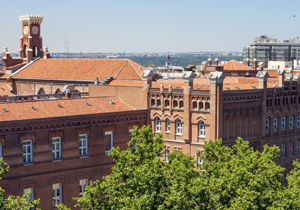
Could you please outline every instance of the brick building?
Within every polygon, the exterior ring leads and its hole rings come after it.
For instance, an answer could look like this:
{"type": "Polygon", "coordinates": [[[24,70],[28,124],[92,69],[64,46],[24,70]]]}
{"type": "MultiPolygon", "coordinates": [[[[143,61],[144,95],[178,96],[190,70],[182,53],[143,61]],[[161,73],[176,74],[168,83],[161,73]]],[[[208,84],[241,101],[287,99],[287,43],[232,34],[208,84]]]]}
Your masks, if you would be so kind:
{"type": "Polygon", "coordinates": [[[142,66],[128,59],[50,59],[50,55],[47,47],[42,48],[41,25],[44,16],[38,15],[24,15],[19,18],[22,28],[22,34],[20,41],[19,58],[13,58],[6,47],[3,48],[3,70],[0,74],[0,83],[10,85],[16,93],[20,95],[27,94],[51,94],[60,93],[65,85],[70,85],[74,86],[76,91],[81,92],[88,92],[88,85],[92,84],[109,83],[112,79],[119,80],[127,79],[132,80],[141,79],[141,73],[146,69],[142,66]]]}
{"type": "Polygon", "coordinates": [[[287,168],[287,173],[292,167],[292,162],[300,156],[300,86],[299,73],[293,76],[289,74],[284,78],[285,70],[278,70],[278,78],[269,78],[267,71],[258,71],[256,78],[234,77],[225,77],[222,72],[211,72],[208,79],[193,78],[193,73],[186,72],[184,79],[152,81],[153,72],[145,71],[142,75],[143,81],[130,82],[122,81],[112,81],[108,86],[90,85],[90,96],[105,96],[114,95],[119,97],[132,106],[149,110],[149,120],[155,133],[162,133],[166,141],[166,154],[171,150],[180,150],[196,157],[196,150],[202,150],[205,141],[222,138],[225,146],[234,144],[237,136],[249,141],[256,150],[262,151],[264,145],[277,145],[281,150],[277,163],[287,168]]]}
{"type": "Polygon", "coordinates": [[[109,174],[114,162],[106,155],[112,147],[127,148],[127,144],[134,125],[140,127],[146,124],[147,118],[147,110],[136,110],[117,97],[99,97],[97,98],[66,99],[31,101],[8,103],[0,103],[0,153],[4,160],[10,167],[10,172],[3,177],[0,184],[7,194],[21,195],[25,192],[30,192],[30,198],[41,198],[40,209],[53,209],[56,203],[62,202],[72,208],[76,202],[71,197],[77,197],[84,192],[84,187],[90,180],[98,180],[109,174]]]}

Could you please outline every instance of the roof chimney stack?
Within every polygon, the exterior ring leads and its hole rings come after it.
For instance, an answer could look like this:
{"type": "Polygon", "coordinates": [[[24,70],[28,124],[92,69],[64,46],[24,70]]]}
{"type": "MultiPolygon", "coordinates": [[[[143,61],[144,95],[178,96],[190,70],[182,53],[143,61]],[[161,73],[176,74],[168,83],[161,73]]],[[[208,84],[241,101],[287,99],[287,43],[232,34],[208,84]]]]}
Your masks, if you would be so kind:
{"type": "Polygon", "coordinates": [[[264,62],[259,62],[258,66],[259,64],[259,70],[262,71],[263,71],[264,67],[264,62]]]}
{"type": "Polygon", "coordinates": [[[248,66],[250,66],[250,62],[248,57],[246,60],[246,66],[250,67],[248,66]]]}
{"type": "Polygon", "coordinates": [[[257,70],[257,59],[254,59],[253,61],[254,65],[253,63],[254,67],[254,70],[257,70]]]}
{"type": "Polygon", "coordinates": [[[219,59],[217,58],[215,58],[215,65],[218,66],[219,59]]]}
{"type": "Polygon", "coordinates": [[[207,62],[208,60],[208,65],[212,65],[212,60],[213,59],[209,58],[208,58],[207,62]]]}

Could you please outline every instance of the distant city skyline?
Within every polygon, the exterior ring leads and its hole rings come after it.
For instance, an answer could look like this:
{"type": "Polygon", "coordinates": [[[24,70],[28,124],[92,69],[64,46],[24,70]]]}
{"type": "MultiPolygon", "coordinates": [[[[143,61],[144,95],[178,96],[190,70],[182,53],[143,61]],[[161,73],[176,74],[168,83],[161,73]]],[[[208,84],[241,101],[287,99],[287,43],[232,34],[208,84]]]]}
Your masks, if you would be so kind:
{"type": "Polygon", "coordinates": [[[300,20],[299,8],[300,2],[289,0],[283,2],[278,0],[268,1],[259,1],[213,0],[209,1],[199,0],[182,1],[178,0],[165,0],[161,1],[155,0],[148,1],[132,0],[123,1],[119,0],[109,1],[100,0],[76,1],[63,0],[41,1],[33,0],[29,1],[15,0],[0,2],[1,31],[0,36],[0,45],[1,49],[5,46],[12,52],[17,53],[19,49],[19,38],[21,34],[21,26],[18,16],[27,14],[44,15],[44,20],[41,27],[44,46],[48,47],[50,52],[65,52],[65,35],[69,44],[69,53],[84,53],[107,52],[117,53],[124,52],[128,53],[159,52],[174,52],[229,51],[242,52],[243,48],[253,42],[255,38],[263,34],[281,40],[289,39],[300,35],[298,27],[300,20]]]}

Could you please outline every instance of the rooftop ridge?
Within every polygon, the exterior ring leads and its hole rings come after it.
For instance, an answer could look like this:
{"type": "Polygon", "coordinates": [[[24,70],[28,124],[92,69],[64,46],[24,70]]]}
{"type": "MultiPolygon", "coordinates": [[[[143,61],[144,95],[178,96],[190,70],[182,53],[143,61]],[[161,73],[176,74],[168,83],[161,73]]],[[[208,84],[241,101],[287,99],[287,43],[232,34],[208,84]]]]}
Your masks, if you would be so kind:
{"type": "Polygon", "coordinates": [[[127,62],[126,61],[122,67],[121,67],[119,71],[115,77],[116,79],[118,76],[122,71],[128,62],[128,59],[127,62]]]}

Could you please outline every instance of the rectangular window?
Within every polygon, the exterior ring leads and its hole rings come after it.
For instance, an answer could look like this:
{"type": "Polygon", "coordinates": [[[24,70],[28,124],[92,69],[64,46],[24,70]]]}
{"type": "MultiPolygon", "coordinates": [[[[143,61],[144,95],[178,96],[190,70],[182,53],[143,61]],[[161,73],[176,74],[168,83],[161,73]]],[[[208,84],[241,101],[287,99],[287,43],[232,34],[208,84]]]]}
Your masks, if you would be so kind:
{"type": "Polygon", "coordinates": [[[167,148],[165,151],[165,162],[169,162],[169,150],[167,148]]]}
{"type": "Polygon", "coordinates": [[[290,149],[289,153],[290,157],[293,157],[294,153],[293,148],[293,143],[290,143],[290,149]]]}
{"type": "Polygon", "coordinates": [[[84,135],[80,135],[79,138],[79,155],[82,156],[87,156],[88,154],[88,145],[87,134],[82,134],[84,135]]]}
{"type": "Polygon", "coordinates": [[[29,202],[30,201],[34,199],[34,197],[33,188],[26,188],[26,190],[25,188],[23,192],[25,193],[23,194],[28,193],[27,201],[29,202]]]}
{"type": "Polygon", "coordinates": [[[55,183],[57,184],[53,184],[52,189],[52,197],[53,195],[52,203],[52,207],[55,208],[56,208],[56,205],[60,205],[58,204],[62,203],[62,195],[61,184],[59,183],[55,183]]]}
{"type": "Polygon", "coordinates": [[[169,133],[170,131],[170,120],[168,119],[166,119],[166,132],[169,133]]]}
{"type": "Polygon", "coordinates": [[[79,194],[82,195],[85,191],[85,186],[89,185],[88,184],[88,179],[83,179],[79,181],[79,194]]]}
{"type": "Polygon", "coordinates": [[[266,132],[269,132],[270,130],[270,125],[269,122],[270,124],[269,118],[266,118],[266,132]]]}
{"type": "Polygon", "coordinates": [[[2,149],[2,144],[0,142],[0,158],[4,157],[3,156],[2,152],[3,148],[2,149]]]}
{"type": "MultiPolygon", "coordinates": [[[[297,115],[297,126],[299,129],[300,125],[300,115],[297,115]]],[[[300,98],[299,101],[300,103],[300,98]]]]}
{"type": "Polygon", "coordinates": [[[61,138],[59,137],[54,137],[56,138],[52,138],[52,159],[54,160],[61,159],[61,138]]]}
{"type": "Polygon", "coordinates": [[[108,153],[111,149],[113,146],[113,132],[111,131],[107,131],[109,132],[105,132],[104,145],[105,143],[105,153],[108,153]]]}
{"type": "Polygon", "coordinates": [[[285,144],[282,144],[282,158],[286,158],[285,144]]]}
{"type": "Polygon", "coordinates": [[[203,166],[203,159],[201,159],[199,154],[197,154],[197,163],[199,164],[198,167],[199,170],[199,165],[200,165],[203,166]]]}
{"type": "Polygon", "coordinates": [[[32,163],[32,141],[30,140],[26,141],[24,141],[23,144],[23,164],[32,163]]]}
{"type": "Polygon", "coordinates": [[[293,117],[292,114],[289,118],[289,128],[291,128],[292,130],[293,126],[293,117]]]}
{"type": "Polygon", "coordinates": [[[300,142],[297,142],[297,155],[300,155],[300,142]]]}

